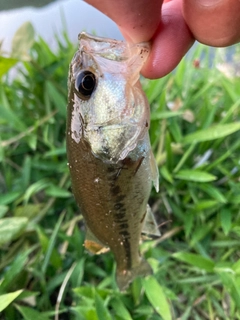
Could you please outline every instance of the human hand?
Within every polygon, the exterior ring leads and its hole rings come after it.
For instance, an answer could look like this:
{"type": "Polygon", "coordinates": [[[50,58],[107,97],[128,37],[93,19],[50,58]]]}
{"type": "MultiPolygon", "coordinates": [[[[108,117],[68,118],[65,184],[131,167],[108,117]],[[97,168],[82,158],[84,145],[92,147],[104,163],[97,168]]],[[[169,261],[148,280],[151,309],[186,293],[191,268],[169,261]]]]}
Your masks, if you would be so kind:
{"type": "Polygon", "coordinates": [[[196,40],[207,45],[219,47],[229,46],[240,41],[240,0],[145,0],[84,0],[88,3],[92,5],[116,22],[125,38],[129,41],[134,43],[146,41],[151,41],[152,45],[150,56],[142,70],[142,74],[148,78],[158,78],[167,74],[175,68],[185,54],[196,40]]]}

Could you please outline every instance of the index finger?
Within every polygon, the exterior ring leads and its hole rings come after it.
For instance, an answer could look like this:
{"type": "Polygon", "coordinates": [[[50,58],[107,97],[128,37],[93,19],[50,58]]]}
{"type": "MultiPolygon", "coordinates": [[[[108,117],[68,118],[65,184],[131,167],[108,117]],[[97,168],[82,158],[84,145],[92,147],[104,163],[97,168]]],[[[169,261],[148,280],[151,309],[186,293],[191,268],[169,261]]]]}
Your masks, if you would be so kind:
{"type": "Polygon", "coordinates": [[[85,0],[85,1],[99,10],[113,20],[118,26],[126,39],[134,43],[149,41],[153,36],[158,26],[160,19],[160,13],[161,7],[163,0],[123,0],[119,1],[107,0],[85,0]]]}

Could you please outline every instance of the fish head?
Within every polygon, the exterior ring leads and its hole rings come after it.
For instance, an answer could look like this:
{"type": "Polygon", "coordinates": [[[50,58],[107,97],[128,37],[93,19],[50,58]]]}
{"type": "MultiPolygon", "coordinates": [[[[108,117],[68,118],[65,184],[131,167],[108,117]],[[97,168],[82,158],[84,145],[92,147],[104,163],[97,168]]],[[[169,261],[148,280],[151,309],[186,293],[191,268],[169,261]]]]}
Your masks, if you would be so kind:
{"type": "Polygon", "coordinates": [[[133,44],[129,44],[125,42],[92,36],[82,32],[79,36],[79,48],[72,60],[70,67],[69,78],[69,86],[71,110],[70,132],[72,138],[77,144],[83,139],[88,142],[92,152],[96,157],[106,162],[115,163],[126,158],[129,152],[133,150],[149,128],[149,120],[150,116],[149,105],[139,82],[140,71],[149,54],[150,48],[149,43],[133,44]]]}

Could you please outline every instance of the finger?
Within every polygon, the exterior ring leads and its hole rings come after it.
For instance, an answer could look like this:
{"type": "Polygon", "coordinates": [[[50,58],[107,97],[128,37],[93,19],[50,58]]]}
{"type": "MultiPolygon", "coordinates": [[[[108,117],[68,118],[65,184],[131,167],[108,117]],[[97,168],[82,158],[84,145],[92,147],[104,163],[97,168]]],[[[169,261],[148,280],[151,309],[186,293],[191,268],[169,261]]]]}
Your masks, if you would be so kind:
{"type": "Polygon", "coordinates": [[[160,16],[159,14],[161,6],[163,0],[136,0],[138,1],[130,0],[123,0],[119,1],[107,0],[86,0],[86,2],[92,5],[99,10],[105,14],[115,22],[119,27],[121,31],[128,41],[136,43],[150,40],[155,32],[159,23],[160,16]]]}
{"type": "Polygon", "coordinates": [[[183,13],[185,20],[194,36],[198,41],[207,45],[215,46],[219,47],[231,45],[240,41],[240,0],[183,0],[183,13]]]}
{"type": "Polygon", "coordinates": [[[182,15],[182,0],[175,0],[163,4],[162,9],[162,15],[161,22],[152,40],[152,49],[149,58],[144,66],[142,70],[142,74],[146,77],[151,79],[156,78],[162,77],[164,76],[174,69],[192,45],[194,43],[194,39],[186,24],[184,19],[182,15]]]}

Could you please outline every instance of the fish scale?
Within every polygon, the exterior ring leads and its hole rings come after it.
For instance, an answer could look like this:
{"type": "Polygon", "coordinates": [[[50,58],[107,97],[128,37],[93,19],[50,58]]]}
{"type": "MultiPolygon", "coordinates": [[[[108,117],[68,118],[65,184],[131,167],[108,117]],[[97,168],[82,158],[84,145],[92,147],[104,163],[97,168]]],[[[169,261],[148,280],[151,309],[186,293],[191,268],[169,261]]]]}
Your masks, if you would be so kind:
{"type": "Polygon", "coordinates": [[[105,252],[109,248],[113,253],[117,264],[116,279],[120,290],[124,290],[136,276],[150,274],[151,270],[150,266],[141,256],[139,252],[139,243],[142,232],[160,235],[152,214],[148,209],[147,204],[153,182],[158,189],[158,170],[151,149],[148,132],[149,126],[149,105],[138,81],[140,69],[147,57],[149,49],[148,44],[129,45],[125,42],[96,37],[83,33],[79,36],[80,46],[71,63],[69,74],[69,93],[67,119],[67,153],[72,184],[72,190],[84,219],[87,231],[84,245],[90,252],[97,253],[105,252]],[[76,87],[79,78],[84,70],[87,75],[90,71],[95,75],[90,80],[96,78],[96,82],[89,92],[83,88],[76,87]],[[129,77],[128,63],[130,68],[135,67],[135,74],[129,77]],[[117,64],[118,73],[114,74],[113,66],[117,64]],[[110,113],[104,117],[103,110],[110,113]],[[106,97],[103,101],[98,97],[106,97]],[[87,96],[82,96],[85,92],[87,96]]]}

